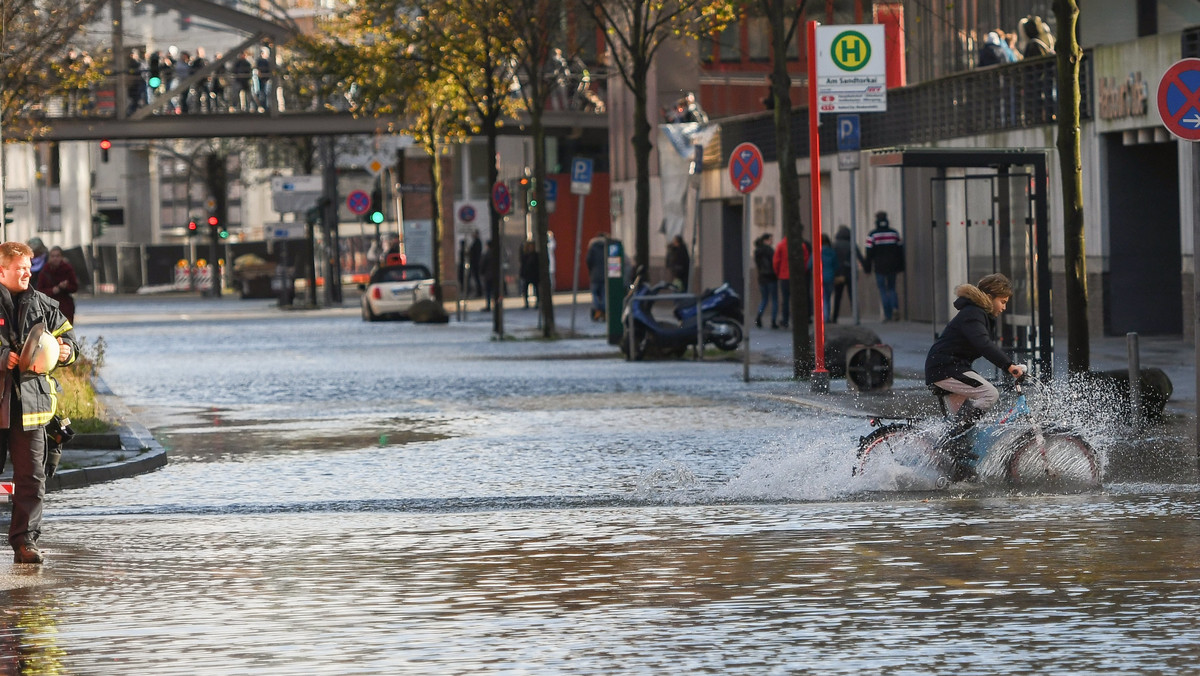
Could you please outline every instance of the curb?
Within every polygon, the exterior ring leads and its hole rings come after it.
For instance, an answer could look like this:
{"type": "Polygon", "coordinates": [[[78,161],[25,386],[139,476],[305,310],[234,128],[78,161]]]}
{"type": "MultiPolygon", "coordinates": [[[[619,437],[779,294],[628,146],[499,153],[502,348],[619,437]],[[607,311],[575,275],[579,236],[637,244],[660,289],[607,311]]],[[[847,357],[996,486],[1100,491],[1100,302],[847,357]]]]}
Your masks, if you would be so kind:
{"type": "Polygon", "coordinates": [[[120,451],[129,455],[129,459],[95,466],[61,470],[46,481],[46,492],[80,487],[134,476],[150,472],[165,466],[168,461],[166,450],[155,440],[150,432],[135,419],[132,413],[101,379],[97,376],[92,379],[97,396],[111,415],[119,421],[116,425],[120,441],[120,451]]]}

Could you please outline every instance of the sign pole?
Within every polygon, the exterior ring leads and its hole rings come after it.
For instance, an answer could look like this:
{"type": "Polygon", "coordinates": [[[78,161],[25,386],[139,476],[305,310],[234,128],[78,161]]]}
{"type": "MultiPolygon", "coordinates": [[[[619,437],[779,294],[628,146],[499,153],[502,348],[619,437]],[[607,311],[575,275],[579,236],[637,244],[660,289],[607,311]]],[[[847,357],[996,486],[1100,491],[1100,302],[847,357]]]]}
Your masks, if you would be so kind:
{"type": "MultiPolygon", "coordinates": [[[[729,163],[729,176],[734,189],[744,195],[743,210],[744,249],[742,258],[743,266],[743,317],[747,319],[750,315],[751,268],[753,257],[751,238],[751,206],[750,195],[761,181],[763,172],[763,161],[761,151],[754,143],[744,142],[735,147],[730,156],[729,163]]],[[[745,382],[749,382],[750,346],[750,330],[748,322],[743,322],[743,338],[745,342],[743,377],[745,382]]]]}
{"type": "Polygon", "coordinates": [[[578,202],[577,219],[575,232],[574,251],[572,271],[572,297],[570,327],[570,331],[573,336],[576,330],[577,301],[578,291],[578,275],[580,264],[584,211],[586,195],[578,195],[578,202]]]}
{"type": "MultiPolygon", "coordinates": [[[[1196,263],[1197,259],[1196,250],[1197,244],[1200,240],[1200,143],[1192,142],[1191,149],[1192,181],[1193,185],[1192,195],[1193,229],[1193,277],[1196,277],[1196,263]]],[[[1200,289],[1194,282],[1194,314],[1195,320],[1194,333],[1195,353],[1194,364],[1200,365],[1200,289]]],[[[1195,427],[1194,431],[1196,440],[1200,440],[1200,397],[1198,395],[1194,420],[1195,427]]],[[[1195,380],[1196,391],[1200,394],[1200,366],[1197,366],[1195,380]]],[[[1200,463],[1200,442],[1197,446],[1197,459],[1200,463]]]]}
{"type": "Polygon", "coordinates": [[[811,377],[811,392],[824,393],[829,392],[829,372],[825,369],[824,340],[823,275],[822,268],[820,167],[819,124],[819,110],[818,106],[816,29],[820,22],[808,21],[807,28],[809,51],[809,115],[810,183],[812,214],[812,249],[815,367],[811,377]]]}
{"type": "Polygon", "coordinates": [[[858,288],[857,233],[856,216],[857,212],[856,189],[856,170],[851,169],[850,174],[850,194],[851,210],[850,214],[851,248],[850,255],[851,259],[850,290],[850,298],[853,310],[854,325],[860,325],[860,312],[858,300],[858,288]]]}

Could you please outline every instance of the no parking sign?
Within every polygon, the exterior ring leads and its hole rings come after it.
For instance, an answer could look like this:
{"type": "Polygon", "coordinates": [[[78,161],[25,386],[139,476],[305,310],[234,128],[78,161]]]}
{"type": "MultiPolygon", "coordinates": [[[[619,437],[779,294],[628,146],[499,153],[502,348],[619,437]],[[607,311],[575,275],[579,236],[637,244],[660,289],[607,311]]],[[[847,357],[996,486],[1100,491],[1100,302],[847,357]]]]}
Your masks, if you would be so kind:
{"type": "Polygon", "coordinates": [[[1189,141],[1200,141],[1200,58],[1186,58],[1177,62],[1167,69],[1160,81],[1157,100],[1159,113],[1167,129],[1179,138],[1189,141]]]}

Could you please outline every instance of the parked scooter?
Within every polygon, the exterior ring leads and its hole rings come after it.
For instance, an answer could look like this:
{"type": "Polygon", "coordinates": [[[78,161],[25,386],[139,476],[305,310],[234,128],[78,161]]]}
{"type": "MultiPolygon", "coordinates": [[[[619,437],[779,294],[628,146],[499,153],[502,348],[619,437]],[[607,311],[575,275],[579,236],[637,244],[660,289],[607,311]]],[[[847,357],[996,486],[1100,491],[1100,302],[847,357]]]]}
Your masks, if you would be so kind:
{"type": "MultiPolygon", "coordinates": [[[[624,329],[620,347],[627,359],[639,360],[647,356],[681,356],[698,341],[695,302],[679,301],[675,303],[674,314],[676,321],[661,321],[653,315],[652,307],[655,303],[667,301],[635,300],[675,292],[674,287],[665,282],[651,286],[646,281],[645,267],[638,269],[625,299],[622,317],[624,329]],[[631,330],[633,335],[631,356],[630,334],[631,330]]],[[[703,341],[725,351],[735,350],[743,339],[743,313],[741,296],[726,282],[715,289],[706,290],[702,296],[700,307],[703,341]]]]}

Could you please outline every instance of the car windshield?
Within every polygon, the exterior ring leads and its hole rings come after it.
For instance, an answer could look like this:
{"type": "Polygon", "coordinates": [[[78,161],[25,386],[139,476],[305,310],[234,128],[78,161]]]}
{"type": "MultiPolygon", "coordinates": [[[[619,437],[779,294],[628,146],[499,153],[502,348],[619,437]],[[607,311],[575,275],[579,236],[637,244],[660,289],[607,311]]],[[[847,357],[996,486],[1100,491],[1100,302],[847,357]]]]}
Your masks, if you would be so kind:
{"type": "Polygon", "coordinates": [[[397,265],[395,266],[387,266],[379,269],[372,276],[372,283],[397,282],[416,280],[430,279],[432,276],[428,269],[422,265],[397,265]]]}

